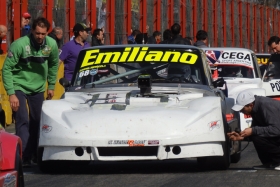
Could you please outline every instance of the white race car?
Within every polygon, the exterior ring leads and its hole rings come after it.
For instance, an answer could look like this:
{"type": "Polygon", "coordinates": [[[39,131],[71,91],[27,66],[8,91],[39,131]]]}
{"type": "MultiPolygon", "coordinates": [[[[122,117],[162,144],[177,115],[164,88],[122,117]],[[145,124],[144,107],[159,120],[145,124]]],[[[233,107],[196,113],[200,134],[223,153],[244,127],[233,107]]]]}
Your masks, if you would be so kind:
{"type": "MultiPolygon", "coordinates": [[[[263,70],[264,74],[264,77],[262,76],[256,55],[254,52],[248,49],[240,48],[236,48],[223,47],[219,48],[204,48],[207,58],[212,70],[213,78],[223,77],[226,83],[221,89],[225,91],[227,96],[235,99],[240,92],[244,90],[249,89],[256,95],[266,96],[278,99],[280,95],[280,83],[278,87],[278,85],[280,76],[276,76],[269,78],[264,78],[268,76],[267,71],[263,70]]],[[[252,117],[240,113],[241,129],[242,130],[251,126],[252,117]]]]}
{"type": "Polygon", "coordinates": [[[231,162],[238,162],[240,158],[240,144],[228,140],[226,132],[240,128],[240,124],[236,118],[226,121],[226,115],[233,105],[233,99],[225,97],[222,91],[216,88],[224,84],[223,78],[213,82],[210,67],[202,50],[195,47],[183,45],[120,45],[116,46],[104,46],[85,49],[80,52],[73,78],[70,84],[65,78],[59,81],[67,89],[63,98],[59,100],[48,100],[43,103],[40,131],[38,158],[39,167],[43,171],[56,168],[59,164],[51,165],[52,161],[111,161],[144,160],[157,160],[191,158],[197,158],[200,166],[218,169],[227,169],[231,162]]]}

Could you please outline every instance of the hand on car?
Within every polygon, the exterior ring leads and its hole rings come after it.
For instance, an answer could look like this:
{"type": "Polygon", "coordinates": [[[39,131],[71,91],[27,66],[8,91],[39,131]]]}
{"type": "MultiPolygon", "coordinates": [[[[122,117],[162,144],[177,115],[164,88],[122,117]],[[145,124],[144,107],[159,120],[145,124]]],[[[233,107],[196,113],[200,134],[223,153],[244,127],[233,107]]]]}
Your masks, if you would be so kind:
{"type": "Polygon", "coordinates": [[[13,111],[17,111],[19,107],[19,101],[16,95],[14,94],[9,96],[10,105],[13,111]]]}
{"type": "Polygon", "coordinates": [[[238,133],[234,131],[233,132],[227,133],[227,137],[228,136],[230,140],[235,141],[240,141],[244,139],[244,137],[243,137],[238,133]]]}

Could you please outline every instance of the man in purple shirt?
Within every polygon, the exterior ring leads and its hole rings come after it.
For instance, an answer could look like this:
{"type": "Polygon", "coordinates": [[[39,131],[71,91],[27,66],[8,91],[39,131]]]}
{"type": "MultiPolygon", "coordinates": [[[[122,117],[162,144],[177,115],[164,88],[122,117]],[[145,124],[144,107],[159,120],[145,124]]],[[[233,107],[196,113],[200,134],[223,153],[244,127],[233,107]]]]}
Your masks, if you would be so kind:
{"type": "Polygon", "coordinates": [[[74,26],[73,30],[75,38],[72,40],[64,44],[61,50],[59,58],[60,59],[60,63],[63,62],[64,64],[64,77],[70,81],[71,81],[76,64],[77,59],[80,51],[85,48],[90,47],[90,46],[86,41],[87,38],[91,30],[92,29],[87,27],[84,23],[78,23],[74,26]]]}

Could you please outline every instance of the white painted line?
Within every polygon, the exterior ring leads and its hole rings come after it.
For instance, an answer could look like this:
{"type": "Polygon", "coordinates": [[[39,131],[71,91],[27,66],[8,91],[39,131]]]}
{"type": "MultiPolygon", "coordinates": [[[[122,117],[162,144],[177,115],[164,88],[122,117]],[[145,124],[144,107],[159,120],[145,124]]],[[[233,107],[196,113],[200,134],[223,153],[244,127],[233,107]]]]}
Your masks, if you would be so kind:
{"type": "Polygon", "coordinates": [[[237,172],[256,172],[258,170],[237,170],[237,172]]]}
{"type": "Polygon", "coordinates": [[[34,172],[23,172],[24,175],[29,175],[34,174],[34,172]]]}

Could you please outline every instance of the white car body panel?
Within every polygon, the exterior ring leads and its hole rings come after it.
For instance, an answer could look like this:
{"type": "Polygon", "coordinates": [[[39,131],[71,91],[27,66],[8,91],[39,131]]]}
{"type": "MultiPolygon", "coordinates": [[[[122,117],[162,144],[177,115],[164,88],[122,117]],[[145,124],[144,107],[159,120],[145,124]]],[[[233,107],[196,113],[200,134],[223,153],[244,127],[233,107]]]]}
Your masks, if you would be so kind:
{"type": "MultiPolygon", "coordinates": [[[[90,102],[84,104],[87,100],[92,98],[91,93],[76,92],[74,93],[70,92],[66,94],[66,99],[62,99],[58,101],[44,101],[42,113],[39,147],[44,147],[43,160],[148,160],[198,157],[203,156],[221,156],[223,153],[221,142],[225,140],[224,134],[223,119],[221,113],[221,107],[220,98],[211,96],[203,97],[202,93],[177,94],[170,96],[168,102],[160,102],[159,99],[139,98],[132,98],[124,110],[111,110],[113,103],[105,103],[100,100],[90,107],[90,102]],[[128,140],[133,140],[136,142],[135,147],[140,142],[144,147],[153,146],[158,146],[158,151],[157,155],[148,157],[144,156],[110,156],[112,157],[98,155],[98,147],[129,147],[128,140]],[[81,147],[84,149],[89,146],[93,153],[87,153],[80,157],[75,154],[75,147],[81,147]],[[171,149],[178,144],[181,149],[181,154],[176,155],[171,152],[167,153],[164,148],[169,145],[171,149]],[[154,140],[157,143],[151,144],[154,140]],[[211,125],[212,122],[217,124],[211,125]]],[[[98,98],[104,98],[107,94],[117,96],[116,102],[121,104],[125,102],[126,92],[107,92],[93,94],[100,94],[98,98]]]]}

